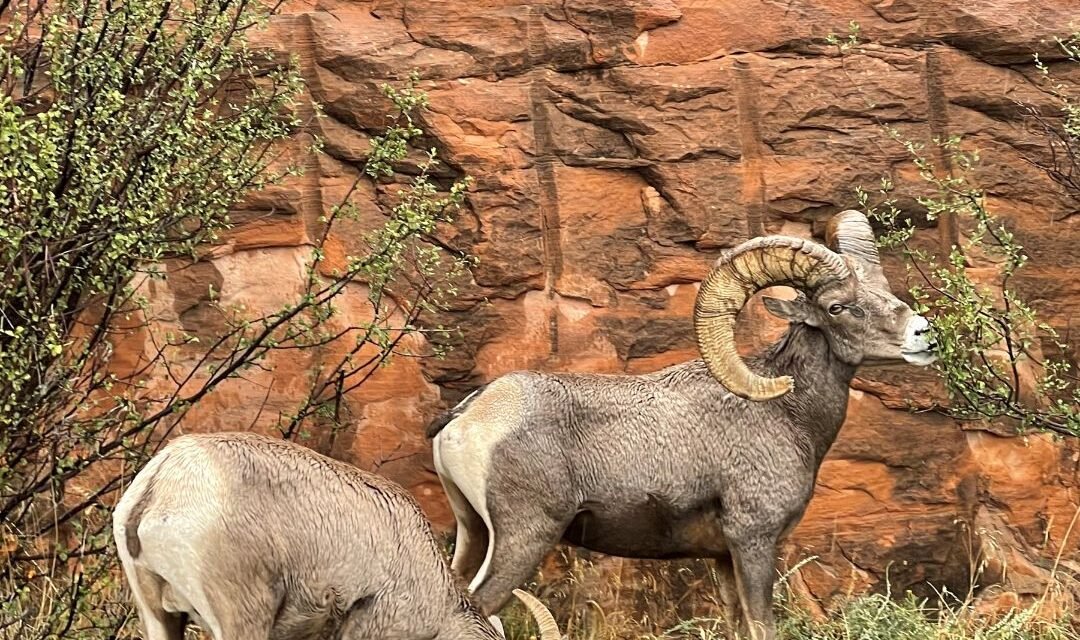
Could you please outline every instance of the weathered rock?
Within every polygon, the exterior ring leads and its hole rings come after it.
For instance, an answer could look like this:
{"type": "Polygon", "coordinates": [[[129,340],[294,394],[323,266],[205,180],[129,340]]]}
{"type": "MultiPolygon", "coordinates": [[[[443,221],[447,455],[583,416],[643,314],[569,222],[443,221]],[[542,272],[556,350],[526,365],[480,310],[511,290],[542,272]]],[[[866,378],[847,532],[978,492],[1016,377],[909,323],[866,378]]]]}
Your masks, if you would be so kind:
{"type": "Polygon", "coordinates": [[[895,591],[912,590],[924,596],[932,595],[930,584],[961,594],[967,591],[972,570],[967,559],[967,531],[977,499],[978,472],[972,467],[964,435],[956,430],[949,419],[910,415],[888,409],[874,397],[854,391],[845,428],[819,475],[815,496],[801,525],[791,537],[787,551],[792,562],[816,554],[819,559],[801,569],[807,590],[818,601],[827,603],[852,575],[857,575],[856,588],[883,587],[886,578],[895,591]]]}
{"type": "MultiPolygon", "coordinates": [[[[722,249],[766,232],[820,238],[829,215],[856,205],[855,186],[873,192],[888,177],[899,207],[921,226],[914,244],[940,254],[939,233],[916,200],[931,192],[885,125],[918,142],[960,134],[983,158],[971,176],[1027,249],[1033,262],[1015,277],[1016,286],[1074,346],[1080,308],[1078,207],[1027,160],[1049,161],[1018,99],[1049,114],[1053,103],[1031,61],[1038,51],[1062,77],[1080,81],[1080,74],[1057,63],[1050,38],[1080,16],[1075,1],[743,0],[616,0],[436,2],[323,2],[290,4],[261,41],[277,49],[276,60],[295,52],[327,117],[316,122],[330,156],[311,163],[305,176],[238,206],[238,227],[193,267],[169,262],[167,282],[148,283],[158,335],[183,331],[207,339],[224,328],[223,308],[274,309],[299,291],[319,221],[349,190],[390,107],[379,86],[417,72],[432,104],[420,118],[445,161],[443,176],[474,176],[466,210],[438,233],[440,241],[480,259],[448,311],[427,320],[461,328],[459,334],[430,338],[456,348],[443,360],[398,359],[345,398],[335,421],[313,422],[313,442],[340,457],[379,471],[411,488],[443,531],[452,523],[421,432],[426,422],[477,385],[513,369],[646,372],[696,356],[689,319],[697,284],[722,249]],[[852,19],[871,43],[841,55],[826,36],[844,36],[852,19]]],[[[1080,505],[1077,443],[1038,436],[1001,438],[977,424],[959,425],[928,410],[945,398],[931,371],[897,366],[859,370],[843,434],[822,469],[814,502],[783,550],[788,567],[814,555],[790,580],[807,602],[829,606],[853,587],[930,593],[931,585],[963,594],[972,582],[985,591],[988,608],[1037,596],[1051,578],[1073,586],[1080,566],[1080,526],[1069,528],[1080,505]]],[[[272,354],[265,365],[224,386],[184,417],[182,429],[275,429],[279,415],[296,409],[318,369],[344,353],[337,343],[309,353],[272,354]]],[[[701,563],[648,564],[588,556],[604,577],[586,584],[600,602],[634,602],[658,624],[673,611],[648,605],[643,584],[674,595],[710,589],[701,563]]],[[[346,255],[364,250],[359,236],[379,223],[397,185],[362,183],[355,197],[362,217],[339,226],[329,242],[323,274],[342,266],[346,255]]],[[[783,329],[756,300],[743,312],[738,329],[744,353],[760,349],[783,329]]],[[[364,288],[358,282],[342,303],[341,325],[368,319],[364,288]]],[[[914,280],[898,257],[887,254],[884,265],[898,295],[914,280]]],[[[120,355],[126,367],[152,346],[146,331],[138,331],[120,355]]],[[[689,597],[678,613],[713,612],[707,598],[689,597]]],[[[182,366],[195,366],[200,347],[184,346],[182,366]]],[[[927,147],[928,158],[947,171],[947,160],[927,147]]]]}

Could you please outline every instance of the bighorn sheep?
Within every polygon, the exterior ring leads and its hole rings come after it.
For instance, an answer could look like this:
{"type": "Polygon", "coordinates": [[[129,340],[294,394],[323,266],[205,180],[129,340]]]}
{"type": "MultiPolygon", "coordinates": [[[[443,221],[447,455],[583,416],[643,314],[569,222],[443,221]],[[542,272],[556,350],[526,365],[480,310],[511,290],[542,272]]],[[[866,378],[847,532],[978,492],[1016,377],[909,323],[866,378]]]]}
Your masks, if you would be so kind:
{"type": "Polygon", "coordinates": [[[612,555],[647,558],[711,557],[717,561],[728,621],[758,638],[776,635],[771,605],[777,543],[796,525],[810,500],[817,472],[845,417],[849,382],[860,363],[905,360],[922,366],[933,361],[927,322],[889,292],[866,216],[849,210],[830,219],[826,246],[807,240],[776,236],[749,240],[720,257],[699,288],[693,318],[702,358],[645,375],[601,375],[516,372],[503,375],[473,393],[429,427],[436,467],[456,516],[458,533],[452,568],[467,579],[475,602],[488,615],[503,607],[512,588],[526,580],[549,549],[561,540],[612,555]],[[735,317],[751,295],[770,285],[789,285],[801,291],[796,300],[764,299],[768,311],[791,322],[787,335],[748,365],[735,352],[735,317]]]}
{"type": "MultiPolygon", "coordinates": [[[[178,437],[167,445],[135,478],[114,511],[114,538],[148,640],[181,640],[188,620],[193,619],[217,640],[279,640],[335,638],[343,640],[500,639],[502,634],[474,608],[456,582],[422,512],[406,491],[388,480],[318,454],[297,444],[250,434],[232,433],[178,437]]],[[[558,640],[559,634],[550,613],[531,595],[515,591],[540,623],[543,640],[558,640]]]]}

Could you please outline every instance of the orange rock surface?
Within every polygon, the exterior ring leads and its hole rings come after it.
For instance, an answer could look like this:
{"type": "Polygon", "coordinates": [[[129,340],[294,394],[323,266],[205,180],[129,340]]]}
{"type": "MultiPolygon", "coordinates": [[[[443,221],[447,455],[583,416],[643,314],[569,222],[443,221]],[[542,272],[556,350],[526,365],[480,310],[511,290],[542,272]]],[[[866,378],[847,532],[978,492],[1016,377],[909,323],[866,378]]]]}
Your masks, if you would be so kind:
{"type": "MultiPolygon", "coordinates": [[[[210,336],[222,321],[207,300],[210,285],[225,302],[269,311],[297,289],[316,220],[340,199],[367,156],[368,139],[389,109],[377,86],[417,71],[432,105],[421,117],[451,176],[475,177],[467,205],[443,240],[480,259],[451,311],[434,320],[462,328],[445,360],[397,360],[346,399],[344,430],[328,446],[334,455],[380,472],[410,488],[443,531],[452,523],[422,434],[425,423],[476,386],[514,368],[639,373],[696,357],[689,316],[697,284],[720,251],[752,236],[777,232],[820,238],[824,219],[855,204],[854,186],[874,190],[883,175],[895,182],[901,208],[918,213],[913,197],[926,191],[901,148],[879,126],[888,123],[913,140],[959,135],[984,158],[975,177],[1033,257],[1021,288],[1062,334],[1075,342],[1080,314],[1080,214],[1026,158],[1043,152],[1015,101],[1049,105],[1032,62],[1034,52],[1065,73],[1049,39],[1080,19],[1076,0],[930,0],[595,0],[359,1],[293,2],[259,40],[282,55],[297,54],[313,96],[328,115],[315,123],[327,153],[294,182],[244,203],[240,226],[213,252],[216,258],[149,285],[161,326],[210,336]],[[855,20],[868,44],[841,56],[824,39],[855,20]]],[[[846,426],[821,471],[814,501],[784,551],[788,566],[814,555],[794,579],[801,593],[825,605],[854,587],[929,592],[928,583],[965,595],[971,581],[1028,597],[1041,594],[1049,578],[1073,582],[1080,573],[1080,447],[1044,436],[1004,437],[927,412],[908,413],[908,401],[926,408],[937,390],[931,371],[893,367],[861,371],[854,385],[846,426]]],[[[297,405],[311,369],[334,349],[276,358],[219,390],[184,418],[185,430],[271,429],[278,415],[297,405]]],[[[388,199],[389,185],[365,186],[358,200],[372,215],[337,231],[328,250],[340,262],[388,199]]],[[[777,335],[777,327],[756,304],[745,313],[739,330],[748,350],[777,335]]],[[[886,264],[896,292],[906,291],[906,273],[897,257],[886,264]]],[[[343,309],[363,316],[363,288],[356,284],[343,309]]],[[[926,228],[917,241],[936,247],[938,231],[926,228]]]]}

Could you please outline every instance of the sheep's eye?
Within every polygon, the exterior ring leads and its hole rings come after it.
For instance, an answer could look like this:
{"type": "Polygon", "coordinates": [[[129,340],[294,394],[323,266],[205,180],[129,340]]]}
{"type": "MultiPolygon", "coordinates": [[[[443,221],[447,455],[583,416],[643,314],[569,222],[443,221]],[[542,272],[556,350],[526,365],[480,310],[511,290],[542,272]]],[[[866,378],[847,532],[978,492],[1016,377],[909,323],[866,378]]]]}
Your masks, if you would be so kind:
{"type": "Polygon", "coordinates": [[[838,304],[833,304],[827,309],[830,314],[835,316],[840,314],[845,308],[844,305],[838,304]]]}

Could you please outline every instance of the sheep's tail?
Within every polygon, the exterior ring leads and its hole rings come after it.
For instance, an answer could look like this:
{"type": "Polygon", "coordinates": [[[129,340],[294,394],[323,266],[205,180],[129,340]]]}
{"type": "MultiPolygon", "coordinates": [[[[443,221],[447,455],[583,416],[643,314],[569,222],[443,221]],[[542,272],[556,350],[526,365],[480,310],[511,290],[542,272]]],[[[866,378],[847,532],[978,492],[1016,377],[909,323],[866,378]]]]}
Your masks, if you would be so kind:
{"type": "Polygon", "coordinates": [[[125,494],[121,497],[121,502],[133,501],[125,516],[123,522],[124,543],[127,551],[131,558],[137,558],[142,550],[141,541],[138,536],[138,527],[145,513],[149,508],[153,499],[155,481],[164,460],[169,454],[169,450],[161,452],[156,456],[139,472],[125,494]]]}
{"type": "Polygon", "coordinates": [[[482,385],[467,396],[460,402],[451,409],[441,414],[429,424],[425,431],[426,438],[431,439],[435,437],[445,426],[465,412],[465,411],[474,399],[485,389],[487,385],[482,385]]]}

